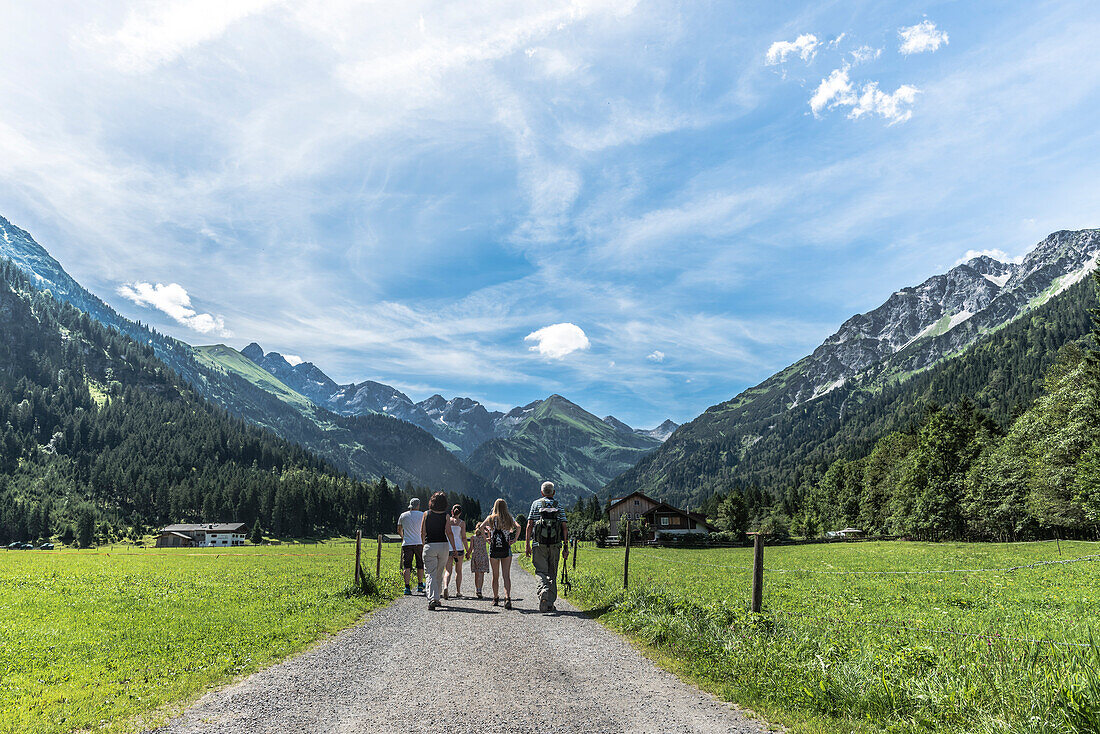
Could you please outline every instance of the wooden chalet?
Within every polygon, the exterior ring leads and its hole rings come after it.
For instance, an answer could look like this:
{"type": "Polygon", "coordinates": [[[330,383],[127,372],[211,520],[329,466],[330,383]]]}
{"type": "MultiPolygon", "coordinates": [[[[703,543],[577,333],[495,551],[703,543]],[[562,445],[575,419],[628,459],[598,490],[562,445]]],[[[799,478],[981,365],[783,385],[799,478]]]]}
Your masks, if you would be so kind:
{"type": "Polygon", "coordinates": [[[634,492],[625,496],[611,499],[608,511],[610,536],[619,536],[623,518],[637,524],[638,520],[644,520],[650,528],[647,539],[654,539],[657,534],[671,534],[708,533],[716,530],[701,514],[686,512],[668,504],[651,498],[640,492],[634,492]]]}

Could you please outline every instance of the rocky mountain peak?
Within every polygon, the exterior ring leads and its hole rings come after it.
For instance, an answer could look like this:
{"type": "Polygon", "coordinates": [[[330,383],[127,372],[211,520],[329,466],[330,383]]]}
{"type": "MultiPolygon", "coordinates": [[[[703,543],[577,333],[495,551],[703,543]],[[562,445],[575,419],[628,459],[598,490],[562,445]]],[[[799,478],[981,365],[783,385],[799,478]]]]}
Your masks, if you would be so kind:
{"type": "Polygon", "coordinates": [[[636,429],[636,433],[653,438],[661,442],[665,441],[681,426],[670,419],[667,419],[654,429],[636,429]]]}
{"type": "Polygon", "coordinates": [[[603,418],[602,420],[613,428],[622,433],[634,433],[634,429],[624,422],[621,421],[613,416],[609,415],[603,418]]]}
{"type": "Polygon", "coordinates": [[[264,354],[263,349],[255,342],[253,342],[241,350],[241,354],[250,360],[258,363],[263,360],[264,354]]]}

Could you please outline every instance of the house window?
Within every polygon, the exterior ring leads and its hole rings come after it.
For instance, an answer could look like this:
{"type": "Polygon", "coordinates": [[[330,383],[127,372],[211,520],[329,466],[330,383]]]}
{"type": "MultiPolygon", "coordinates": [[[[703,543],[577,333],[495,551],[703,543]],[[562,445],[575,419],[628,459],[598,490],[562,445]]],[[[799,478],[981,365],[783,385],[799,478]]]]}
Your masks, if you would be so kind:
{"type": "Polygon", "coordinates": [[[634,505],[636,506],[640,504],[640,501],[636,499],[634,501],[634,505]]]}
{"type": "Polygon", "coordinates": [[[662,518],[661,516],[661,525],[664,526],[668,526],[669,524],[669,519],[667,516],[663,516],[662,518]]]}

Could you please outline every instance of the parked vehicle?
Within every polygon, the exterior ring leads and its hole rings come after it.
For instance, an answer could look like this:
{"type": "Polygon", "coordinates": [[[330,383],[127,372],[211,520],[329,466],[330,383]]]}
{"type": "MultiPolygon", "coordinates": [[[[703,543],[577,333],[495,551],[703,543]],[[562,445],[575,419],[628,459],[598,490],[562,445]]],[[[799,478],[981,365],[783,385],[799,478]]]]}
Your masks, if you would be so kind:
{"type": "Polygon", "coordinates": [[[21,545],[21,549],[26,550],[33,550],[34,548],[33,544],[29,543],[24,543],[21,545]]]}
{"type": "Polygon", "coordinates": [[[17,541],[9,544],[7,547],[8,550],[17,550],[22,549],[22,543],[17,541]]]}
{"type": "Polygon", "coordinates": [[[51,543],[46,542],[48,543],[44,543],[37,549],[40,550],[54,550],[54,545],[51,543]]]}

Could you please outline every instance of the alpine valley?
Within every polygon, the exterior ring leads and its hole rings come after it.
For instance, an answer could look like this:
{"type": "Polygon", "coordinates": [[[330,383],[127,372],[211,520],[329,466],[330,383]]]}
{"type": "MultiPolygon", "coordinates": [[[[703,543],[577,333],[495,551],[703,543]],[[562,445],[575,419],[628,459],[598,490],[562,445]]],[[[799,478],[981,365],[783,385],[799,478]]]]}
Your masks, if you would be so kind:
{"type": "MultiPolygon", "coordinates": [[[[0,217],[0,257],[6,264],[7,302],[25,337],[65,379],[16,360],[17,345],[11,343],[2,366],[10,377],[9,444],[21,467],[63,455],[81,418],[76,412],[37,415],[35,405],[49,405],[54,392],[68,390],[82,411],[117,411],[171,395],[214,412],[206,432],[246,436],[258,446],[233,460],[245,463],[250,456],[263,472],[314,472],[319,481],[375,482],[354,490],[392,498],[391,484],[377,484],[382,477],[406,490],[444,489],[485,504],[502,495],[521,507],[544,478],[556,482],[565,500],[607,498],[637,491],[715,516],[718,502],[734,493],[749,498],[754,513],[778,505],[788,518],[805,513],[804,502],[836,463],[861,460],[894,431],[915,431],[939,405],[963,402],[978,409],[1001,435],[1044,393],[1046,376],[1067,348],[1089,346],[1089,308],[1095,304],[1095,288],[1089,276],[1100,257],[1100,230],[1060,231],[1047,237],[1018,262],[1003,262],[981,255],[915,286],[896,291],[879,308],[852,317],[808,356],[680,427],[669,420],[651,430],[635,429],[612,416],[600,418],[558,394],[506,411],[490,410],[473,398],[434,395],[418,402],[380,381],[339,384],[312,362],[293,363],[253,342],[241,350],[223,344],[192,346],[125,318],[77,283],[29,234],[0,217]],[[82,346],[66,352],[61,342],[82,346]],[[88,355],[104,348],[104,358],[88,355]]],[[[93,481],[87,473],[64,480],[71,486],[95,486],[97,494],[81,494],[104,514],[111,508],[160,506],[153,518],[169,514],[155,500],[111,497],[103,474],[93,481]]],[[[199,485],[186,484],[172,510],[173,519],[204,517],[204,501],[199,485]]],[[[134,493],[124,477],[140,470],[117,466],[119,492],[134,493]]],[[[256,503],[274,502],[274,486],[258,491],[256,503]]],[[[159,479],[147,478],[142,491],[154,492],[159,479]]],[[[291,521],[267,507],[260,516],[291,521]]],[[[600,505],[586,502],[595,522],[600,505]]],[[[311,521],[298,519],[294,527],[308,530],[311,521]]],[[[156,412],[175,410],[156,402],[156,412]]]]}
{"type": "Polygon", "coordinates": [[[254,342],[240,352],[226,345],[192,346],[127,319],[77,283],[31,235],[0,216],[0,255],[28,277],[31,287],[88,315],[93,320],[138,343],[152,348],[154,356],[205,399],[233,415],[307,449],[342,472],[361,480],[387,479],[402,486],[448,490],[488,503],[502,495],[511,499],[529,498],[540,480],[547,478],[561,482],[565,496],[590,495],[657,446],[677,427],[670,420],[650,431],[632,429],[615,420],[611,425],[558,396],[506,412],[490,411],[472,398],[432,396],[418,403],[393,387],[372,381],[339,385],[311,362],[292,365],[276,352],[266,353],[254,342]],[[524,446],[522,451],[507,449],[514,440],[524,446]],[[477,451],[487,442],[500,449],[477,451]],[[477,452],[477,470],[464,464],[473,460],[477,452]],[[582,456],[589,466],[577,467],[582,456]],[[567,424],[567,431],[552,429],[567,424]]]}

